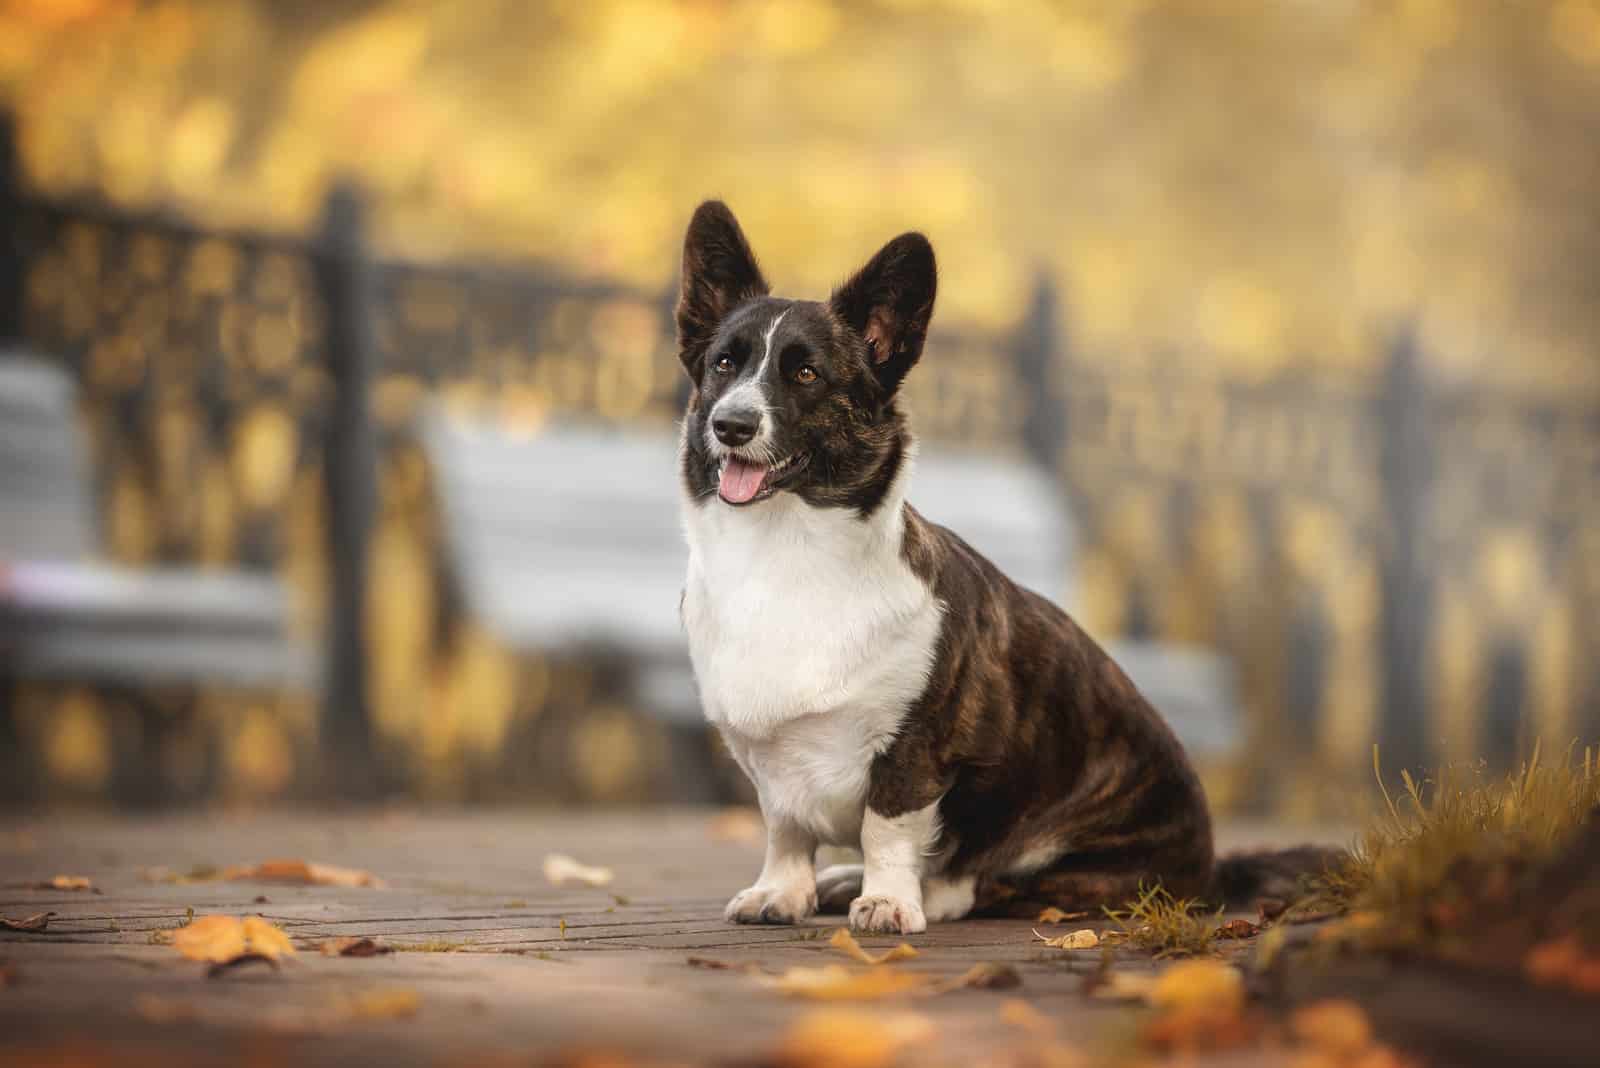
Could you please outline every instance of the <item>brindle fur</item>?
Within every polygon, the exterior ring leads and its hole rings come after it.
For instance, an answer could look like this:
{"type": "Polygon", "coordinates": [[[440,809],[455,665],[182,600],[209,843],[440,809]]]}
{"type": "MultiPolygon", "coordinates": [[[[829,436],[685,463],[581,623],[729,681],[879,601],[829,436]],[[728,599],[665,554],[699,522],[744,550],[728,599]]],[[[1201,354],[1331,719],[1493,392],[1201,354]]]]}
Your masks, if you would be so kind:
{"type": "MultiPolygon", "coordinates": [[[[926,520],[907,504],[902,557],[933,590],[945,609],[932,674],[894,742],[872,764],[867,805],[888,818],[938,802],[942,831],[930,869],[951,876],[977,876],[979,909],[1023,898],[1077,908],[1123,902],[1142,884],[1160,882],[1178,896],[1205,894],[1214,884],[1212,826],[1203,790],[1179,742],[1121,669],[1055,603],[1017,586],[953,532],[926,520]],[[1041,870],[1010,876],[1024,854],[1057,853],[1041,870]]],[[[825,374],[824,389],[808,391],[777,381],[775,425],[782,428],[781,456],[803,449],[807,462],[784,487],[812,505],[872,514],[912,451],[912,437],[897,401],[897,387],[920,356],[936,287],[932,249],[920,234],[895,239],[825,304],[773,299],[735,219],[724,205],[710,201],[697,210],[686,240],[682,292],[677,314],[682,362],[694,385],[686,413],[682,476],[692,497],[716,493],[718,467],[705,446],[704,419],[723,387],[707,355],[749,359],[757,326],[771,321],[777,303],[788,307],[794,359],[804,359],[825,374]]],[[[1234,887],[1249,883],[1244,864],[1233,872],[1234,887]]]]}

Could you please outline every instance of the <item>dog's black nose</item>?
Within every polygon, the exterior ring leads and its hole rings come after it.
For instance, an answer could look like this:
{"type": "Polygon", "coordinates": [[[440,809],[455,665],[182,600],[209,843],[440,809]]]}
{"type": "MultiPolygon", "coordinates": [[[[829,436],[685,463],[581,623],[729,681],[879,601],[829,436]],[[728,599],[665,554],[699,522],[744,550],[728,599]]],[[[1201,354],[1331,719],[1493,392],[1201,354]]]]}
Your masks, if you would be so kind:
{"type": "Polygon", "coordinates": [[[717,415],[712,421],[713,431],[720,442],[729,447],[737,447],[745,444],[754,438],[760,426],[760,412],[753,410],[736,410],[717,415]]]}

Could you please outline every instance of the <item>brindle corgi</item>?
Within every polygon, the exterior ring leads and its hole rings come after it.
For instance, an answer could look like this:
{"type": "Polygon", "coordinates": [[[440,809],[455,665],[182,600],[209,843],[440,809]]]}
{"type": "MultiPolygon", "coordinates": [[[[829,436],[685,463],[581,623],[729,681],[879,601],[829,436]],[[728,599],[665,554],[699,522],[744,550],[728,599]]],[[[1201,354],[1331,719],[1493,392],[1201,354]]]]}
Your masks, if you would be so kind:
{"type": "MultiPolygon", "coordinates": [[[[1180,897],[1207,893],[1217,877],[1208,807],[1198,779],[1174,734],[1114,662],[1054,603],[1013,583],[954,533],[926,520],[906,501],[917,448],[896,397],[922,353],[937,290],[934,251],[924,235],[909,232],[892,240],[824,302],[775,298],[733,214],[719,201],[698,208],[687,231],[676,315],[681,362],[693,385],[682,429],[680,456],[689,561],[681,612],[706,713],[755,787],[769,835],[758,881],[728,902],[726,918],[741,923],[795,923],[824,907],[848,905],[850,925],[860,931],[914,933],[1016,894],[1073,908],[1117,904],[1156,880],[1180,897]],[[864,864],[813,869],[819,843],[860,847],[864,864]]],[[[1242,862],[1228,881],[1243,890],[1251,878],[1242,862]]]]}

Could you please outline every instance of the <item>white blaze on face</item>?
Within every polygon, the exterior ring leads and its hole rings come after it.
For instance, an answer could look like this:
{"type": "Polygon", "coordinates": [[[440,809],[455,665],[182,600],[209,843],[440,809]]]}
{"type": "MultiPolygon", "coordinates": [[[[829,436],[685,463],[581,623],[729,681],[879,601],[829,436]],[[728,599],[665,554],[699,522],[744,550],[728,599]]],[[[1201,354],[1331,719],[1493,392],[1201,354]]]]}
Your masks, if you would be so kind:
{"type": "Polygon", "coordinates": [[[774,319],[764,333],[762,357],[753,374],[723,395],[713,407],[706,425],[706,435],[714,455],[728,451],[716,441],[712,425],[719,413],[753,409],[762,413],[761,425],[755,437],[745,448],[748,453],[759,454],[770,446],[770,407],[764,384],[768,366],[772,355],[774,335],[791,308],[785,308],[774,319]]]}

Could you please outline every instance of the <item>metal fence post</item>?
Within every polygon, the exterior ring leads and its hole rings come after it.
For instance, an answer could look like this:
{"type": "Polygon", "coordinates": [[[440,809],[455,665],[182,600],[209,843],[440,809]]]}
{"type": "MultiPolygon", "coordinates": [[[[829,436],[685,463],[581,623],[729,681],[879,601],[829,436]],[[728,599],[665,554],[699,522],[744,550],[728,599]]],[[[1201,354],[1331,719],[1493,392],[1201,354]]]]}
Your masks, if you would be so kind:
{"type": "Polygon", "coordinates": [[[21,210],[22,198],[20,164],[17,146],[15,118],[9,113],[0,111],[0,345],[16,344],[24,336],[22,319],[24,277],[21,241],[21,210]]]}
{"type": "Polygon", "coordinates": [[[321,724],[323,791],[355,800],[376,795],[379,785],[372,744],[367,680],[369,648],[366,623],[370,537],[376,508],[376,442],[369,401],[373,344],[370,315],[374,300],[374,274],[364,246],[364,206],[356,189],[342,185],[331,192],[325,204],[320,243],[315,252],[315,279],[323,300],[327,366],[333,387],[327,418],[323,470],[331,583],[328,618],[326,675],[321,724]]]}
{"type": "MultiPolygon", "coordinates": [[[[14,118],[8,113],[0,111],[0,350],[22,340],[22,302],[23,270],[21,261],[20,228],[21,191],[14,118]]],[[[13,802],[29,797],[31,773],[22,751],[22,741],[15,717],[17,683],[11,665],[0,655],[0,801],[13,802]]]]}
{"type": "Polygon", "coordinates": [[[1018,329],[1012,346],[1013,358],[1020,383],[1025,391],[1022,442],[1029,455],[1057,477],[1061,476],[1063,461],[1062,450],[1065,440],[1065,399],[1060,388],[1061,378],[1057,364],[1063,345],[1059,321],[1060,301],[1054,281],[1042,268],[1037,274],[1028,309],[1018,329]]]}
{"type": "Polygon", "coordinates": [[[1382,552],[1382,587],[1380,627],[1383,715],[1379,738],[1383,763],[1390,768],[1416,768],[1426,757],[1428,696],[1425,659],[1429,646],[1426,630],[1430,616],[1432,584],[1427,568],[1424,541],[1428,534],[1430,487],[1433,465],[1427,403],[1414,328],[1408,326],[1394,341],[1377,404],[1381,443],[1379,462],[1382,507],[1387,523],[1382,552]]]}

